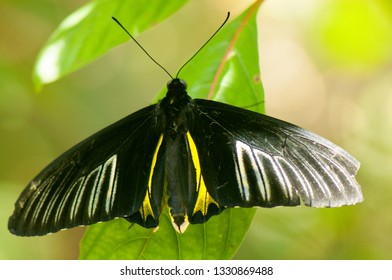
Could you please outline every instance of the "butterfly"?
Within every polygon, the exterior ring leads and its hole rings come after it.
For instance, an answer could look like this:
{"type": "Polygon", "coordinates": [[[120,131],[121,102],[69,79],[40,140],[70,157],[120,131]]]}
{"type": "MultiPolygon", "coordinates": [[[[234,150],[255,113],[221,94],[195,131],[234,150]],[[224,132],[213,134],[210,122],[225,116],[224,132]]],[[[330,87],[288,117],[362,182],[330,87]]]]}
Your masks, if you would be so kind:
{"type": "Polygon", "coordinates": [[[15,210],[9,219],[8,228],[14,234],[22,236],[43,235],[82,225],[89,225],[118,218],[122,218],[147,228],[158,227],[160,214],[167,206],[174,228],[180,233],[184,232],[189,224],[203,223],[228,208],[237,207],[267,207],[303,205],[315,207],[334,207],[356,204],[363,200],[361,189],[355,178],[360,164],[352,155],[324,138],[287,122],[241,108],[210,100],[193,99],[188,95],[186,82],[176,76],[167,85],[167,94],[161,101],[140,110],[105,128],[73,147],[51,163],[32,180],[21,194],[15,204],[15,210]]]}

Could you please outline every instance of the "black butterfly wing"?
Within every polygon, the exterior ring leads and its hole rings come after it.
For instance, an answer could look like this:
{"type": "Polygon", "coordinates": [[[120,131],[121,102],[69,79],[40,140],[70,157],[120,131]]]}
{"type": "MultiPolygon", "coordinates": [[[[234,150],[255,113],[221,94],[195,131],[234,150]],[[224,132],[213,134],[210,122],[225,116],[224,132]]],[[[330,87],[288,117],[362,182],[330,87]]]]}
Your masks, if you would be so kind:
{"type": "MultiPolygon", "coordinates": [[[[124,217],[149,227],[156,226],[158,222],[161,198],[157,197],[158,204],[148,200],[147,193],[152,189],[147,187],[151,182],[151,167],[160,137],[156,124],[155,111],[156,106],[149,106],[117,122],[88,138],[72,148],[50,164],[38,175],[31,182],[22,193],[15,204],[15,210],[9,221],[9,228],[12,233],[23,236],[42,235],[81,225],[87,225],[120,217],[124,217]]],[[[160,176],[155,176],[158,185],[163,183],[163,174],[157,170],[164,168],[158,162],[154,168],[160,176]]]]}
{"type": "Polygon", "coordinates": [[[334,207],[354,204],[363,200],[360,188],[354,177],[360,165],[356,159],[338,146],[319,136],[289,123],[267,116],[221,103],[195,99],[194,124],[190,131],[196,145],[201,164],[201,168],[206,187],[209,193],[221,207],[248,207],[257,206],[266,207],[304,205],[318,207],[334,207]]]}

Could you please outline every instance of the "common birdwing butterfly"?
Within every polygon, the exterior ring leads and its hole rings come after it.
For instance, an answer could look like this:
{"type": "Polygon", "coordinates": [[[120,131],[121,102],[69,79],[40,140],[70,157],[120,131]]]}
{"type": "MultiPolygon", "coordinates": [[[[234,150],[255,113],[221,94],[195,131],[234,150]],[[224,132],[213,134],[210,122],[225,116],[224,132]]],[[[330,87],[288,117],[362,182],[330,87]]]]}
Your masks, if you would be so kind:
{"type": "Polygon", "coordinates": [[[333,207],[355,204],[363,200],[360,187],[354,178],[360,164],[354,157],[340,147],[317,135],[289,123],[244,109],[209,100],[193,99],[187,94],[185,82],[176,77],[168,83],[166,96],[158,103],[140,110],[98,132],[72,148],[51,163],[29,183],[16,202],[14,212],[9,220],[9,230],[16,235],[27,236],[42,235],[81,225],[88,225],[121,217],[147,228],[158,227],[160,213],[168,206],[174,227],[179,232],[184,232],[188,224],[202,223],[230,207],[266,207],[303,205],[317,207],[333,207]]]}

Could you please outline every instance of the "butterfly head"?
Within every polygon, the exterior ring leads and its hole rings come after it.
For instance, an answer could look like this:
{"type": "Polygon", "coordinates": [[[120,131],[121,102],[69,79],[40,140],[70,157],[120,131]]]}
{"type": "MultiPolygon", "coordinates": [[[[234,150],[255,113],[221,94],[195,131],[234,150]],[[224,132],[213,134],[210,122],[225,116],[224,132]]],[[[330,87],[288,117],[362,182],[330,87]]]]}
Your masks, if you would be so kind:
{"type": "Polygon", "coordinates": [[[181,90],[185,91],[187,89],[187,85],[186,81],[178,78],[174,78],[167,83],[167,87],[168,91],[177,91],[181,90]]]}

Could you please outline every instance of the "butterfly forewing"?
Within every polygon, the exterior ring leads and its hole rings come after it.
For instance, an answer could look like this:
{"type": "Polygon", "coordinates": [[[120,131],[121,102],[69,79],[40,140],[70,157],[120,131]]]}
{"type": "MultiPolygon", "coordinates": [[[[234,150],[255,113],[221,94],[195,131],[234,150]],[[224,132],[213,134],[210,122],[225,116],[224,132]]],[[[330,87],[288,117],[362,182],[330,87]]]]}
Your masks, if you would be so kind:
{"type": "Polygon", "coordinates": [[[359,186],[354,177],[359,167],[359,162],[345,151],[323,138],[291,124],[263,115],[221,103],[196,99],[194,112],[195,124],[190,132],[193,136],[200,156],[201,166],[207,189],[211,195],[221,206],[230,207],[238,206],[243,207],[260,206],[264,207],[305,205],[319,207],[331,207],[354,204],[362,201],[362,194],[359,186]]]}
{"type": "MultiPolygon", "coordinates": [[[[160,213],[161,200],[162,192],[155,193],[153,202],[147,195],[150,173],[153,163],[153,157],[161,135],[154,116],[155,106],[150,106],[127,117],[88,138],[65,153],[49,165],[31,182],[20,196],[15,205],[15,210],[9,221],[9,229],[16,235],[42,235],[63,229],[83,225],[87,225],[120,217],[127,217],[140,211],[142,203],[147,203],[157,219],[160,213]]],[[[156,219],[154,226],[158,223],[156,219]]]]}

